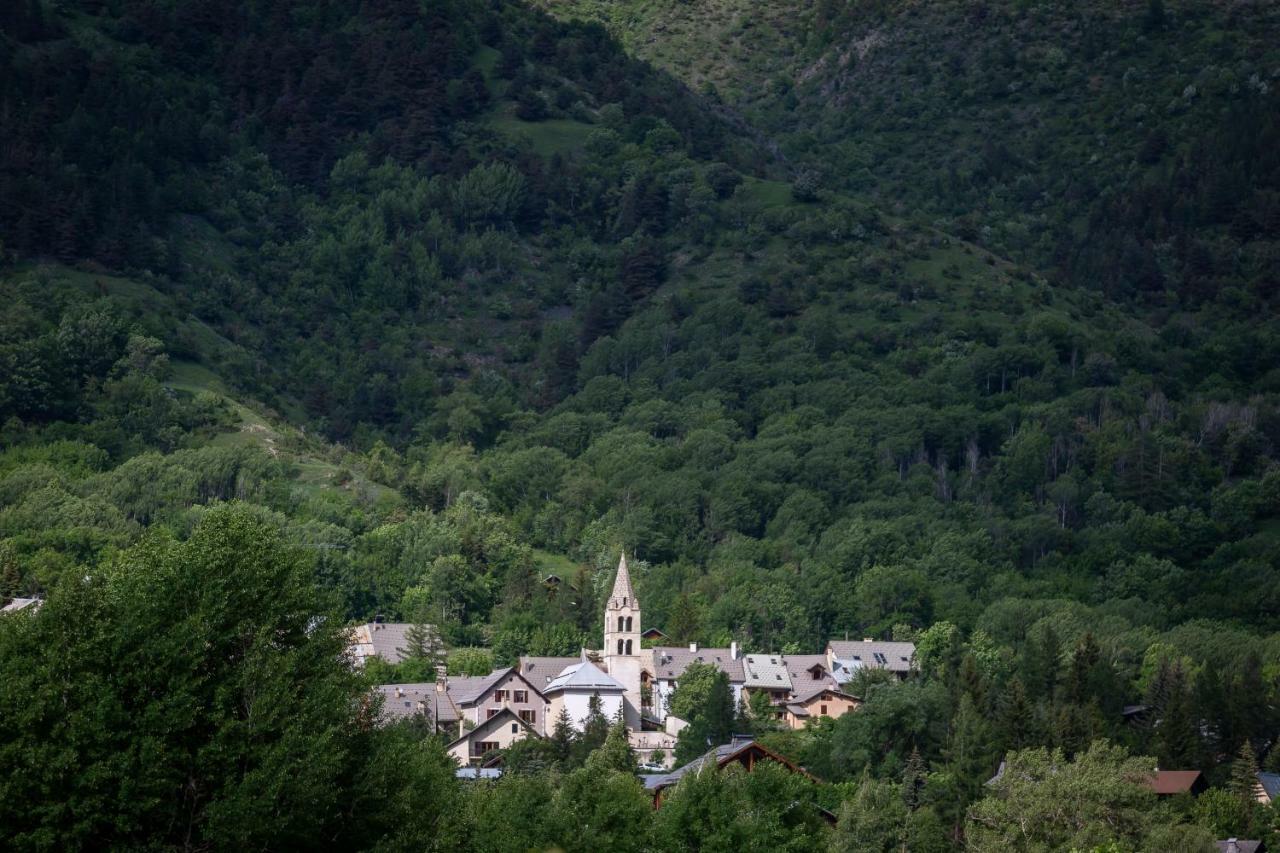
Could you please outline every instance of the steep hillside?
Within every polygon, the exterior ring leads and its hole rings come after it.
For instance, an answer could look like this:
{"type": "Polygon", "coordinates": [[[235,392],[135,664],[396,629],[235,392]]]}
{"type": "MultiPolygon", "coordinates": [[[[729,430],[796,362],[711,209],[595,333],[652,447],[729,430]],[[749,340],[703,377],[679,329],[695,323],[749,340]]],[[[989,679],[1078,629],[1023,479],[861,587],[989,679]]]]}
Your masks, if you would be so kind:
{"type": "Polygon", "coordinates": [[[878,199],[893,210],[928,216],[947,229],[1036,267],[1073,286],[1104,289],[1111,297],[1166,304],[1166,293],[1186,305],[1221,298],[1231,306],[1269,307],[1276,300],[1280,185],[1280,15],[1272,4],[1139,3],[1103,4],[903,2],[873,3],[617,3],[547,3],[553,14],[603,20],[640,53],[693,83],[714,80],[731,103],[778,141],[791,161],[815,170],[823,180],[878,199]]]}
{"type": "MultiPolygon", "coordinates": [[[[778,732],[768,707],[731,709],[724,730],[741,724],[844,787],[822,788],[852,839],[866,804],[914,791],[889,835],[920,831],[924,850],[962,842],[968,814],[1005,751],[1044,746],[1082,757],[1097,736],[1125,744],[1167,767],[1198,767],[1223,784],[1240,748],[1274,749],[1280,660],[1280,334],[1277,324],[1277,13],[1271,4],[956,2],[547,2],[540,7],[479,1],[171,2],[33,2],[4,6],[0,45],[0,224],[0,593],[50,593],[52,614],[93,611],[105,638],[117,627],[91,590],[135,591],[132,569],[168,590],[220,584],[218,543],[262,538],[266,565],[287,562],[308,603],[343,622],[384,617],[427,623],[482,670],[529,654],[568,655],[599,639],[601,604],[619,548],[628,550],[646,622],[676,641],[812,654],[834,636],[878,636],[918,643],[921,673],[903,684],[859,676],[860,712],[796,732],[778,732]],[[1122,708],[1149,706],[1149,721],[1126,722],[1122,708]]],[[[590,785],[564,782],[568,747],[553,774],[511,775],[521,803],[556,802],[562,818],[590,785]]],[[[1165,804],[1156,823],[1241,833],[1264,824],[1165,804]]],[[[406,728],[378,761],[449,764],[428,740],[406,728]]],[[[52,663],[0,697],[18,709],[63,672],[52,663]]],[[[436,671],[422,656],[370,677],[418,680],[436,671]]],[[[622,747],[607,777],[635,801],[622,747]]],[[[1121,847],[1172,849],[1143,825],[1121,847]]],[[[24,713],[30,742],[61,742],[24,713]]],[[[1085,850],[1115,838],[1101,830],[1071,843],[1085,850]]],[[[0,640],[20,649],[25,629],[0,628],[0,640]]],[[[459,793],[448,809],[482,815],[459,793]]]]}

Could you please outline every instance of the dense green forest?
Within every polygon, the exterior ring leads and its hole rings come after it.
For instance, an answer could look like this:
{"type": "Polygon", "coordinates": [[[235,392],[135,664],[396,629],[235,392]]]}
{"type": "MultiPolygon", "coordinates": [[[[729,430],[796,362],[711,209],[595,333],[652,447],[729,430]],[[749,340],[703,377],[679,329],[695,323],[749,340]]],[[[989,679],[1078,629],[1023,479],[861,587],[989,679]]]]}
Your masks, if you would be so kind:
{"type": "Polygon", "coordinates": [[[1251,772],[1280,766],[1280,12],[1273,4],[662,0],[525,4],[461,0],[216,0],[19,0],[0,8],[0,595],[45,597],[40,613],[0,617],[0,843],[16,849],[378,847],[388,849],[1200,850],[1227,836],[1280,841],[1280,815],[1252,801],[1251,772]],[[835,636],[913,640],[921,671],[907,680],[859,679],[860,711],[789,732],[746,710],[698,699],[689,715],[712,730],[749,731],[823,781],[773,771],[698,775],[655,812],[608,721],[511,754],[501,783],[460,785],[438,740],[410,725],[378,727],[364,697],[371,678],[420,678],[417,668],[354,674],[340,662],[341,626],[377,617],[435,624],[456,656],[505,666],[521,654],[572,655],[597,641],[618,549],[627,548],[646,621],[673,641],[814,654],[835,636]],[[1208,793],[1158,802],[1136,779],[1155,766],[1204,770],[1208,793]]]}

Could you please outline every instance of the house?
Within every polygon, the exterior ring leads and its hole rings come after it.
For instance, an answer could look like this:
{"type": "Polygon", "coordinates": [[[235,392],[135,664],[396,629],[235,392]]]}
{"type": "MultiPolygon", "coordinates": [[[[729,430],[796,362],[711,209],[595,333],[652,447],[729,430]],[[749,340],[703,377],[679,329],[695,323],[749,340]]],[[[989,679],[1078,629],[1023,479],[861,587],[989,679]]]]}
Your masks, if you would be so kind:
{"type": "MultiPolygon", "coordinates": [[[[356,666],[363,666],[368,659],[375,656],[390,664],[397,664],[405,659],[409,646],[407,635],[413,627],[413,623],[399,623],[373,622],[351,628],[351,639],[349,647],[349,655],[356,666]]],[[[434,633],[430,634],[434,641],[434,633]]]]}
{"type": "Polygon", "coordinates": [[[1257,840],[1242,840],[1234,838],[1215,841],[1216,849],[1222,853],[1265,853],[1266,850],[1264,842],[1257,840]]]}
{"type": "Polygon", "coordinates": [[[627,690],[624,685],[585,657],[567,668],[547,685],[543,692],[547,705],[547,715],[553,728],[562,710],[566,711],[573,725],[581,730],[589,713],[592,698],[599,698],[601,711],[610,721],[622,713],[625,717],[624,700],[627,690]]]}
{"type": "Polygon", "coordinates": [[[763,693],[768,695],[773,702],[780,702],[790,696],[793,691],[792,682],[784,658],[780,655],[757,655],[749,654],[742,657],[744,676],[742,690],[749,697],[763,693]]]}
{"type": "Polygon", "coordinates": [[[449,678],[447,687],[448,693],[462,720],[476,726],[504,710],[510,710],[524,723],[541,734],[548,730],[546,697],[529,680],[523,677],[517,668],[506,667],[482,676],[449,678]]]}
{"type": "Polygon", "coordinates": [[[13,598],[11,599],[6,599],[4,605],[0,609],[0,614],[8,614],[15,613],[26,610],[29,613],[36,613],[43,604],[43,600],[39,598],[13,598]]]}
{"type": "Polygon", "coordinates": [[[1158,770],[1148,779],[1148,785],[1154,790],[1158,797],[1167,797],[1185,793],[1197,795],[1208,789],[1208,785],[1200,771],[1196,770],[1158,770]]]}
{"type": "Polygon", "coordinates": [[[823,717],[837,718],[848,712],[857,710],[863,704],[860,698],[828,686],[819,686],[804,694],[798,693],[784,705],[783,720],[791,729],[800,729],[805,727],[811,719],[823,717]]]}
{"type": "Polygon", "coordinates": [[[510,746],[514,743],[527,737],[540,737],[542,736],[507,707],[464,733],[448,745],[446,751],[462,766],[482,764],[487,755],[510,746]]]}
{"type": "Polygon", "coordinates": [[[641,639],[653,643],[668,639],[666,634],[653,626],[641,632],[641,639]]]}
{"type": "Polygon", "coordinates": [[[1271,804],[1280,799],[1280,774],[1276,773],[1260,772],[1257,776],[1257,784],[1255,788],[1255,794],[1258,802],[1265,805],[1271,804]]]}
{"type": "Polygon", "coordinates": [[[735,706],[740,701],[745,679],[745,670],[735,642],[728,648],[701,648],[694,642],[687,647],[658,646],[651,649],[652,661],[649,668],[650,702],[648,709],[653,716],[660,720],[668,714],[670,698],[686,668],[693,663],[704,663],[714,665],[728,676],[735,706]]]}
{"type": "Polygon", "coordinates": [[[379,685],[374,688],[375,693],[383,698],[379,721],[387,723],[408,719],[421,715],[432,722],[435,731],[451,738],[459,736],[461,716],[443,681],[419,683],[379,685]]]}
{"type": "MultiPolygon", "coordinates": [[[[661,806],[665,791],[674,786],[687,774],[699,772],[706,768],[720,769],[736,763],[750,772],[760,763],[767,761],[774,762],[813,781],[818,780],[793,762],[757,743],[751,737],[735,736],[731,743],[716,747],[700,757],[666,774],[644,776],[642,780],[647,790],[653,792],[655,808],[661,806]]],[[[833,824],[836,816],[827,813],[823,815],[833,824]]]]}
{"type": "Polygon", "coordinates": [[[830,640],[826,648],[827,668],[841,685],[851,680],[855,672],[863,667],[885,669],[891,672],[900,679],[905,679],[914,667],[915,647],[913,643],[880,641],[865,637],[862,641],[830,640]]]}

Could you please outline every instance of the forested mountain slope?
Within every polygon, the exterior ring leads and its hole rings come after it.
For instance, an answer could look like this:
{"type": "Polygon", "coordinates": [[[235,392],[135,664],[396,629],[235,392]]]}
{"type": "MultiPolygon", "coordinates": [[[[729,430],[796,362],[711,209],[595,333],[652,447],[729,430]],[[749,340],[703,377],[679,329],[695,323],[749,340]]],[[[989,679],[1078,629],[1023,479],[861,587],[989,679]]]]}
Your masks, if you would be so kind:
{"type": "MultiPolygon", "coordinates": [[[[929,794],[900,819],[937,844],[962,840],[967,813],[1006,750],[1043,745],[1080,755],[1100,735],[1222,783],[1245,742],[1275,766],[1280,634],[1280,330],[1274,321],[1280,260],[1279,24],[1272,4],[559,2],[536,7],[482,2],[32,2],[0,11],[0,289],[0,594],[67,594],[67,617],[118,630],[81,588],[100,577],[104,596],[129,593],[128,566],[178,590],[217,562],[198,555],[267,532],[334,620],[430,620],[451,647],[486,646],[499,666],[522,654],[569,654],[598,641],[600,604],[620,547],[630,554],[646,621],[678,642],[739,643],[749,651],[817,652],[831,636],[894,636],[919,642],[923,675],[900,686],[867,679],[862,712],[801,732],[768,736],[830,782],[863,780],[856,800],[866,812],[909,772],[929,794]],[[1146,724],[1124,723],[1122,706],[1151,706],[1146,724]],[[572,589],[560,596],[539,581],[552,570],[572,589]]],[[[1184,803],[1165,817],[1241,834],[1264,820],[1196,813],[1184,803]]],[[[43,676],[25,675],[2,700],[17,709],[43,676]]],[[[24,647],[23,629],[0,624],[0,641],[24,647]]],[[[834,809],[854,788],[824,792],[834,809]]]]}

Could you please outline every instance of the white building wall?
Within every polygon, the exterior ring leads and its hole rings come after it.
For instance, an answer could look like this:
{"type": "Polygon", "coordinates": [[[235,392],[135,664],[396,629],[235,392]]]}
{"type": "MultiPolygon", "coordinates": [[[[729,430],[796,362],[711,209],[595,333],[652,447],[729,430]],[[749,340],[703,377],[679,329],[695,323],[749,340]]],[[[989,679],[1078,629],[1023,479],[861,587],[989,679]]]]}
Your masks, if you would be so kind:
{"type": "MultiPolygon", "coordinates": [[[[568,690],[552,695],[549,703],[547,724],[549,732],[553,731],[562,708],[566,709],[575,728],[581,730],[589,713],[591,693],[574,693],[568,690]]],[[[608,720],[612,721],[623,706],[623,696],[619,694],[608,694],[600,693],[601,711],[608,720]]]]}

